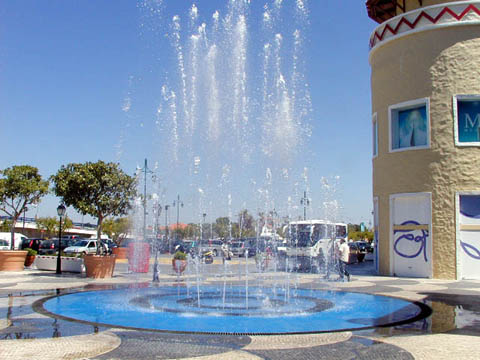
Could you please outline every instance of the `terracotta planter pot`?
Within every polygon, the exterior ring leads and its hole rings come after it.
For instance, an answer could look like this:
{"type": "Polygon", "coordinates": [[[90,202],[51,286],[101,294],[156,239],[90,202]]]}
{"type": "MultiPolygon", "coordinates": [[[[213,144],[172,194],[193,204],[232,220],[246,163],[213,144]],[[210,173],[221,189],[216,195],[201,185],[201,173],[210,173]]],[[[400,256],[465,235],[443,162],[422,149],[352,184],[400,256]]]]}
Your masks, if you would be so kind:
{"type": "Polygon", "coordinates": [[[187,261],[185,260],[172,259],[172,265],[174,270],[177,274],[181,274],[186,268],[187,264],[187,261]]]}
{"type": "Polygon", "coordinates": [[[28,252],[27,251],[9,250],[2,250],[0,253],[0,271],[23,271],[26,257],[28,252]]]}
{"type": "Polygon", "coordinates": [[[86,276],[93,278],[112,278],[115,266],[116,255],[109,255],[105,256],[101,255],[95,255],[89,254],[84,256],[84,263],[86,271],[86,276]]]}
{"type": "Polygon", "coordinates": [[[24,266],[26,267],[30,267],[33,263],[35,259],[36,256],[34,255],[27,255],[25,261],[24,266]]]}
{"type": "Polygon", "coordinates": [[[128,248],[126,247],[116,247],[118,248],[113,248],[113,254],[116,255],[116,259],[127,259],[128,253],[128,248]]]}

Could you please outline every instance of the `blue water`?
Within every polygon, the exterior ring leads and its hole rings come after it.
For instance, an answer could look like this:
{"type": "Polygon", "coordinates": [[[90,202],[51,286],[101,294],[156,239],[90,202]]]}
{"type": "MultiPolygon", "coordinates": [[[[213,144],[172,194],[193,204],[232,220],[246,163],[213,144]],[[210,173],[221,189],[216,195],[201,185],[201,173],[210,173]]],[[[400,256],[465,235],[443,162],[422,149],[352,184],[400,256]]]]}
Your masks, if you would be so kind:
{"type": "Polygon", "coordinates": [[[290,290],[289,294],[277,289],[249,288],[247,296],[243,287],[229,287],[224,295],[221,288],[210,286],[202,286],[199,305],[196,291],[182,287],[169,287],[91,291],[68,294],[50,299],[44,303],[44,308],[51,313],[78,320],[115,326],[169,331],[227,333],[295,333],[329,331],[348,329],[357,329],[381,325],[407,320],[420,314],[421,310],[418,306],[408,301],[382,296],[354,293],[304,289],[290,290]]]}

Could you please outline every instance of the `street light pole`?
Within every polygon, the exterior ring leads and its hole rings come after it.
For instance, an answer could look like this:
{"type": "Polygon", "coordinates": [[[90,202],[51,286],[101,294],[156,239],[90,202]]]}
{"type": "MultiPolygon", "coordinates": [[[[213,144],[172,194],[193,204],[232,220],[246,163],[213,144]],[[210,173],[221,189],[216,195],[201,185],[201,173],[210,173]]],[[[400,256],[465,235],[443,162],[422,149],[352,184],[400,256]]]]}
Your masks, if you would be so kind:
{"type": "Polygon", "coordinates": [[[146,240],[146,227],[147,207],[147,173],[153,174],[153,172],[148,168],[147,163],[147,159],[145,158],[144,166],[142,170],[143,170],[144,174],[144,192],[143,205],[144,211],[143,218],[144,216],[143,222],[144,220],[143,227],[143,238],[145,242],[146,240]]]}
{"type": "Polygon", "coordinates": [[[181,196],[177,195],[177,200],[173,202],[173,206],[176,206],[177,208],[177,217],[176,228],[175,237],[176,243],[178,242],[178,238],[179,220],[179,213],[180,207],[183,207],[184,205],[182,201],[181,202],[180,197],[181,196]]]}
{"type": "Polygon", "coordinates": [[[156,203],[154,207],[154,211],[155,219],[154,223],[155,225],[155,238],[154,242],[155,248],[155,255],[153,273],[153,277],[152,281],[154,282],[158,282],[159,280],[158,258],[158,252],[159,248],[158,241],[158,219],[161,213],[162,207],[160,204],[156,203]]]}
{"type": "Polygon", "coordinates": [[[60,274],[62,273],[61,268],[61,243],[62,223],[62,218],[65,214],[66,210],[66,207],[62,204],[60,204],[57,208],[57,213],[59,217],[59,229],[58,250],[57,259],[56,270],[56,274],[60,274]]]}
{"type": "Polygon", "coordinates": [[[170,253],[171,249],[171,245],[169,240],[168,227],[168,210],[170,206],[169,205],[165,205],[165,241],[168,242],[168,250],[170,253]]]}
{"type": "Polygon", "coordinates": [[[300,201],[300,202],[304,207],[304,220],[306,220],[306,211],[307,205],[308,207],[310,203],[310,199],[306,197],[306,191],[304,191],[304,196],[300,201]]]}
{"type": "Polygon", "coordinates": [[[145,157],[144,166],[145,167],[141,168],[137,167],[137,175],[139,171],[140,172],[143,172],[144,176],[144,184],[143,205],[143,240],[146,241],[146,230],[147,224],[146,226],[147,210],[147,174],[153,174],[153,170],[152,172],[148,167],[147,163],[147,159],[145,157]]]}
{"type": "Polygon", "coordinates": [[[203,218],[202,229],[201,236],[202,241],[204,237],[205,219],[207,214],[205,213],[202,214],[203,218]]]}

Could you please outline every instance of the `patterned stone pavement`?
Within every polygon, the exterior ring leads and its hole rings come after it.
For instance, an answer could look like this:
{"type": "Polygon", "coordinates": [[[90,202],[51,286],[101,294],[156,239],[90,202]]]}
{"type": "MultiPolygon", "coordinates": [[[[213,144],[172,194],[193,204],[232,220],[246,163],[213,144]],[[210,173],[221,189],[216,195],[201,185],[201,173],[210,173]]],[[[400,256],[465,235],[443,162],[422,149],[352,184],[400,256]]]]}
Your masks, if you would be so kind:
{"type": "MultiPolygon", "coordinates": [[[[113,279],[103,280],[86,279],[82,274],[62,274],[28,269],[20,273],[0,272],[0,359],[214,359],[446,359],[478,359],[480,351],[480,281],[449,281],[426,279],[411,279],[374,276],[371,262],[350,266],[353,277],[351,282],[328,281],[315,274],[257,272],[254,265],[236,261],[228,265],[230,282],[244,284],[246,267],[250,282],[261,276],[264,283],[274,282],[276,278],[287,278],[300,287],[349,291],[390,296],[421,302],[431,307],[433,311],[430,317],[413,323],[365,330],[297,335],[248,336],[220,335],[182,334],[104,327],[50,317],[34,309],[33,304],[38,300],[61,293],[67,289],[83,289],[113,284],[150,283],[152,273],[140,274],[127,273],[127,264],[118,262],[113,279]]],[[[169,258],[163,257],[160,266],[160,280],[162,284],[175,284],[193,280],[196,274],[187,274],[178,278],[172,271],[169,258]]],[[[218,261],[208,267],[203,280],[209,283],[220,282],[226,275],[225,268],[218,261]]]]}

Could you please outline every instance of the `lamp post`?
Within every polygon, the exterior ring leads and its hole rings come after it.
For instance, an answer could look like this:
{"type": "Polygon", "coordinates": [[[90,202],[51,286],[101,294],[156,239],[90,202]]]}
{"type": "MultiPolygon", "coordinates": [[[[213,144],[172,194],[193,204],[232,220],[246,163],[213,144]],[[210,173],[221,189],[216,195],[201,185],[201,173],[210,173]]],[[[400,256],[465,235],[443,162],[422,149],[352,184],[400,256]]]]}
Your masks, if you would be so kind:
{"type": "Polygon", "coordinates": [[[300,201],[300,202],[304,207],[304,220],[306,220],[306,211],[307,205],[308,207],[310,203],[310,199],[306,197],[306,191],[304,191],[304,196],[300,201]]]}
{"type": "Polygon", "coordinates": [[[202,229],[201,233],[201,237],[202,241],[204,237],[205,219],[207,214],[205,213],[202,214],[203,218],[203,221],[201,231],[202,229]]]}
{"type": "Polygon", "coordinates": [[[152,281],[154,282],[158,282],[159,280],[158,257],[158,252],[159,248],[158,241],[158,219],[161,213],[162,207],[160,204],[156,203],[153,209],[155,217],[155,245],[154,249],[155,251],[155,255],[153,273],[153,277],[152,281]]]}
{"type": "Polygon", "coordinates": [[[146,228],[147,208],[147,174],[153,174],[153,171],[150,170],[147,165],[147,160],[145,157],[144,166],[145,167],[141,168],[137,167],[137,175],[139,171],[140,172],[143,172],[144,176],[144,185],[143,204],[143,241],[146,241],[146,228]]]}
{"type": "Polygon", "coordinates": [[[56,270],[56,274],[60,274],[62,273],[61,268],[61,243],[62,223],[62,219],[65,214],[66,210],[66,207],[62,204],[60,204],[57,208],[57,213],[59,217],[59,233],[58,248],[57,261],[56,270]]]}
{"type": "Polygon", "coordinates": [[[176,230],[175,237],[176,243],[178,242],[178,238],[179,220],[179,209],[184,206],[183,202],[180,200],[180,196],[178,194],[177,196],[177,200],[173,202],[173,206],[175,207],[176,205],[177,209],[177,215],[176,230]]]}
{"type": "Polygon", "coordinates": [[[168,210],[170,206],[171,205],[165,205],[165,241],[168,242],[168,252],[171,252],[171,245],[169,240],[168,227],[168,210]]]}

